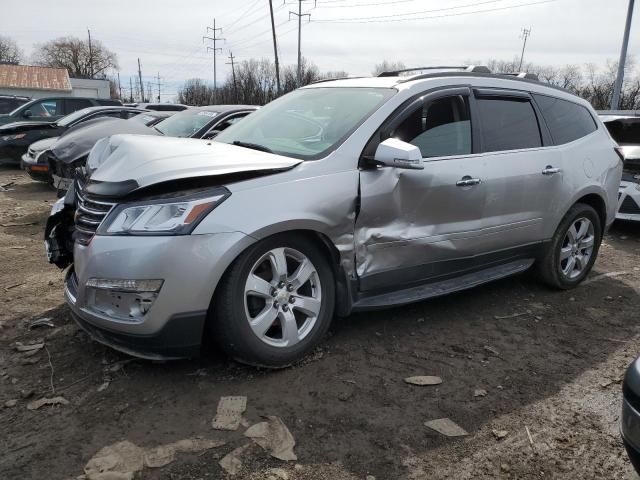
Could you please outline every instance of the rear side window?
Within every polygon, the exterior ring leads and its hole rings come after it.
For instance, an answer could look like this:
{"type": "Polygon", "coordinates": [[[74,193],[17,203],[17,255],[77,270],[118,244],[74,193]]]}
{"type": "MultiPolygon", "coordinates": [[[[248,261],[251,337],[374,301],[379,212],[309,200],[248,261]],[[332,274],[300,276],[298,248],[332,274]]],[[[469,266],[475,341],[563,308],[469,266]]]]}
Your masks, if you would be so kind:
{"type": "Polygon", "coordinates": [[[479,98],[477,102],[484,143],[484,152],[490,152],[542,147],[541,135],[534,109],[528,100],[515,99],[479,98]]]}
{"type": "Polygon", "coordinates": [[[90,100],[69,98],[70,99],[66,99],[66,105],[67,113],[71,113],[81,109],[87,108],[93,106],[92,102],[90,100]]]}
{"type": "Polygon", "coordinates": [[[471,126],[467,99],[462,96],[453,96],[435,100],[424,105],[409,115],[392,133],[392,137],[399,139],[417,146],[420,150],[423,158],[462,155],[470,154],[472,146],[471,139],[471,126]]]}
{"type": "Polygon", "coordinates": [[[584,106],[568,101],[549,96],[533,94],[533,96],[541,111],[552,136],[554,143],[557,145],[565,144],[583,137],[593,132],[597,129],[596,123],[589,112],[584,106]]]}

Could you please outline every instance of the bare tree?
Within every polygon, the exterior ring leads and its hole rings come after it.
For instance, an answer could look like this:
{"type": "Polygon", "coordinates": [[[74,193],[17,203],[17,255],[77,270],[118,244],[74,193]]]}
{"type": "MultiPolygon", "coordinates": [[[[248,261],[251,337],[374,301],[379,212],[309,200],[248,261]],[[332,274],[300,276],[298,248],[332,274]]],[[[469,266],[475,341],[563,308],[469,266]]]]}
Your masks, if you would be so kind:
{"type": "Polygon", "coordinates": [[[93,40],[89,49],[89,42],[73,37],[62,37],[37,46],[34,56],[34,63],[38,65],[57,68],[66,68],[71,76],[77,78],[105,78],[109,70],[118,68],[117,58],[116,54],[107,49],[100,41],[93,40]]]}
{"type": "Polygon", "coordinates": [[[402,70],[402,69],[406,68],[404,63],[401,61],[392,62],[385,59],[380,63],[375,65],[372,74],[374,76],[376,76],[383,72],[402,70]]]}
{"type": "Polygon", "coordinates": [[[186,81],[184,85],[178,93],[178,103],[195,106],[199,106],[208,105],[213,95],[213,88],[205,84],[203,80],[195,78],[186,81]]]}
{"type": "Polygon", "coordinates": [[[13,39],[9,37],[4,36],[0,36],[0,64],[4,63],[13,64],[18,64],[22,61],[23,54],[21,50],[13,39]]]}

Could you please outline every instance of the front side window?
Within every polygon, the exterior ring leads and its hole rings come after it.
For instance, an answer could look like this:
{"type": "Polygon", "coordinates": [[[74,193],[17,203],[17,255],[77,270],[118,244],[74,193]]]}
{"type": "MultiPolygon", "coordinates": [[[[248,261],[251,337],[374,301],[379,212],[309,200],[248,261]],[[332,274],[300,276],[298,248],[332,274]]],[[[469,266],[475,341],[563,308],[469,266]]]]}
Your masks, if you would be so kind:
{"type": "Polygon", "coordinates": [[[477,103],[484,143],[484,151],[490,152],[542,147],[541,135],[536,115],[532,105],[528,100],[516,99],[479,98],[477,103]]]}
{"type": "Polygon", "coordinates": [[[560,145],[579,139],[591,133],[597,129],[596,124],[590,113],[584,106],[576,104],[572,102],[544,95],[533,94],[534,98],[545,120],[555,144],[560,145]]]}
{"type": "Polygon", "coordinates": [[[418,147],[422,154],[423,158],[462,155],[470,154],[472,150],[471,133],[471,125],[467,98],[463,96],[451,96],[453,97],[442,98],[425,104],[409,115],[392,133],[392,137],[412,144],[418,147]]]}
{"type": "Polygon", "coordinates": [[[352,132],[395,93],[396,89],[384,88],[352,87],[316,87],[296,90],[268,104],[227,129],[216,137],[216,141],[227,143],[237,142],[258,145],[281,155],[307,160],[320,158],[339,146],[352,132]]]}
{"type": "Polygon", "coordinates": [[[31,117],[50,117],[60,115],[62,115],[62,100],[42,100],[44,101],[37,102],[29,106],[26,110],[31,111],[31,117]]]}

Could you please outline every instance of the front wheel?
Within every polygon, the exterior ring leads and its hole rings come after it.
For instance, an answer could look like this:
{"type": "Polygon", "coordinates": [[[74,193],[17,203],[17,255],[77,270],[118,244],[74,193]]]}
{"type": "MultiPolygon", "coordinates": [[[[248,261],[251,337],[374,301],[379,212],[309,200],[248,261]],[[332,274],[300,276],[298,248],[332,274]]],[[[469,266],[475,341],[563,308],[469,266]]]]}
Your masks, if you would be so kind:
{"type": "Polygon", "coordinates": [[[596,260],[602,237],[601,221],[597,213],[591,206],[584,204],[575,204],[567,213],[561,222],[552,239],[538,263],[538,271],[545,283],[552,287],[560,289],[570,289],[576,287],[588,274],[596,260]]]}
{"type": "Polygon", "coordinates": [[[327,331],[333,315],[335,299],[333,272],[321,250],[311,241],[304,236],[292,235],[276,235],[255,244],[240,255],[231,266],[220,283],[213,302],[210,321],[211,333],[218,344],[227,354],[244,363],[275,368],[285,367],[300,359],[317,345],[327,331]]]}

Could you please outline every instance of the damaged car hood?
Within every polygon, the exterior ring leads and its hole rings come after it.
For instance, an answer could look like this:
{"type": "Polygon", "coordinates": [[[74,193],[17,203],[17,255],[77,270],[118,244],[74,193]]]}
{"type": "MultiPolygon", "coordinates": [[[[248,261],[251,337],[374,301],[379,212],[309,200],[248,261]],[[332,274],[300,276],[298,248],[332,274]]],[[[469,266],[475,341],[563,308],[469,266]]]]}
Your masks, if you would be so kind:
{"type": "Polygon", "coordinates": [[[291,169],[302,162],[301,160],[227,144],[197,139],[193,139],[131,135],[117,135],[99,140],[88,157],[87,168],[90,178],[86,187],[87,192],[99,195],[123,196],[141,188],[164,182],[190,178],[212,177],[239,173],[254,172],[261,174],[291,169]]]}
{"type": "Polygon", "coordinates": [[[62,136],[52,150],[52,152],[57,160],[66,164],[70,164],[87,155],[98,140],[107,137],[118,134],[131,134],[156,136],[160,134],[155,130],[142,124],[123,119],[119,119],[107,117],[98,117],[100,118],[79,125],[68,131],[62,136]]]}

